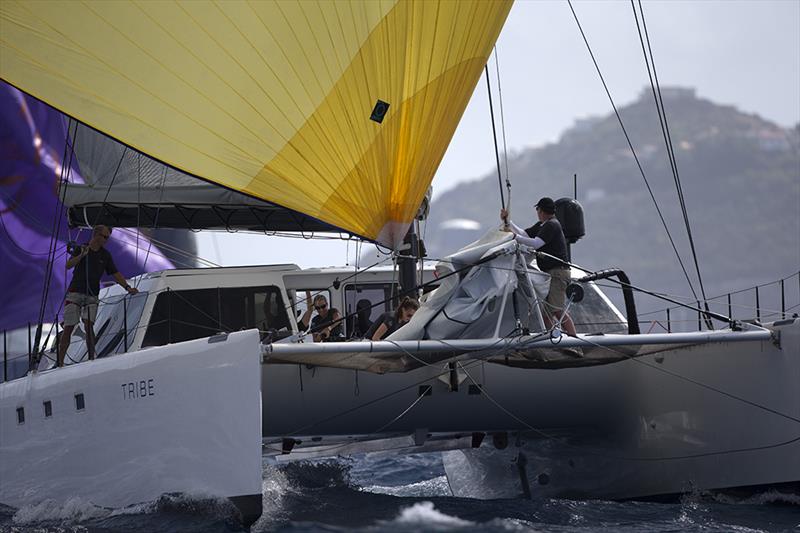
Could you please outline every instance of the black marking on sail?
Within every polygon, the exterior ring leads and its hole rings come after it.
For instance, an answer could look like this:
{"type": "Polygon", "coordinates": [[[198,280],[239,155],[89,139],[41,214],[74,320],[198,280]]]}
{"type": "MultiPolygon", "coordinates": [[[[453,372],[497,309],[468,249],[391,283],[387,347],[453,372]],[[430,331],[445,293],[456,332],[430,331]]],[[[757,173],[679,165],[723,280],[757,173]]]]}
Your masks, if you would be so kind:
{"type": "Polygon", "coordinates": [[[382,123],[388,111],[390,104],[379,99],[378,99],[373,109],[371,114],[370,119],[378,123],[382,123]]]}

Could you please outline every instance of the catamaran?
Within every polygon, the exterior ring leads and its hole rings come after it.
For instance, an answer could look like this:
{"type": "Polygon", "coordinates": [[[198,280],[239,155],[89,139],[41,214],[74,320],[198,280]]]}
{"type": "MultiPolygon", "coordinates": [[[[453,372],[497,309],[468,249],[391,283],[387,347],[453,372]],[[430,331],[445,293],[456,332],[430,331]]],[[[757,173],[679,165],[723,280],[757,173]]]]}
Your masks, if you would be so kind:
{"type": "MultiPolygon", "coordinates": [[[[699,309],[725,326],[714,331],[640,334],[632,298],[621,314],[594,283],[620,272],[586,273],[573,264],[569,311],[583,327],[575,338],[546,327],[539,307],[548,279],[533,263],[535,253],[499,229],[419,272],[386,268],[302,270],[293,265],[160,271],[136,278],[137,296],[105,288],[96,324],[98,359],[84,362],[85,344],[72,344],[65,369],[52,369],[44,357],[26,377],[0,384],[0,502],[13,506],[78,495],[100,506],[121,507],[175,492],[231,498],[249,524],[261,514],[262,457],[281,461],[371,451],[412,452],[442,451],[453,493],[465,497],[654,498],[699,489],[796,487],[800,479],[800,320],[790,319],[767,324],[740,322],[699,309]],[[305,296],[320,293],[343,312],[347,338],[401,294],[426,294],[412,321],[383,341],[314,342],[297,327],[305,296]]],[[[267,232],[341,232],[403,252],[402,262],[413,265],[419,246],[413,228],[430,183],[510,9],[510,2],[392,2],[137,3],[31,4],[8,1],[0,5],[3,27],[0,72],[4,81],[60,110],[75,126],[67,143],[86,184],[63,180],[58,184],[72,224],[247,229],[267,232]]]]}

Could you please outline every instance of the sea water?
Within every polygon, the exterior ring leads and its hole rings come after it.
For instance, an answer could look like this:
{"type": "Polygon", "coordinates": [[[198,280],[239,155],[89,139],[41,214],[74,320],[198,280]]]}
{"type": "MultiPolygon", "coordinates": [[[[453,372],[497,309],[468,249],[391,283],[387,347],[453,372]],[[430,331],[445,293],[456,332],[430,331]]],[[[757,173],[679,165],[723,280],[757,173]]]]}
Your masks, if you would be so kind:
{"type": "MultiPolygon", "coordinates": [[[[475,500],[452,497],[439,454],[400,456],[368,455],[359,457],[273,465],[265,458],[263,488],[263,515],[251,530],[304,532],[323,531],[458,531],[613,532],[700,532],[800,531],[800,496],[768,492],[742,501],[702,494],[692,494],[675,503],[550,500],[475,500]]],[[[101,508],[77,497],[68,499],[67,503],[40,502],[17,509],[0,506],[0,531],[27,532],[57,531],[62,532],[199,532],[240,531],[233,507],[227,500],[193,496],[165,496],[155,501],[115,510],[101,508]]]]}

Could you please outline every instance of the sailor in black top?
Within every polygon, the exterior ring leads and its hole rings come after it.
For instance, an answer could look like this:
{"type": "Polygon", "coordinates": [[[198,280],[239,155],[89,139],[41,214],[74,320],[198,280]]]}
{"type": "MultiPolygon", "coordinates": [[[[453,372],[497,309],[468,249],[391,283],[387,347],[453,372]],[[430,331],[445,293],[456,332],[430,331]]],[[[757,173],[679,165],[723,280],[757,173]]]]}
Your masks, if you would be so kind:
{"type": "Polygon", "coordinates": [[[541,270],[551,276],[550,288],[546,300],[546,312],[542,314],[546,325],[549,329],[553,324],[550,314],[554,315],[556,319],[561,319],[562,326],[568,335],[576,336],[575,326],[568,314],[563,313],[566,300],[566,288],[570,280],[570,270],[566,263],[568,262],[566,240],[559,221],[555,216],[555,203],[550,197],[542,197],[535,206],[538,222],[529,228],[523,230],[508,219],[508,213],[505,209],[501,210],[501,218],[507,225],[510,230],[517,235],[516,239],[520,244],[524,244],[554,257],[537,256],[537,264],[541,270]]]}
{"type": "Polygon", "coordinates": [[[88,244],[82,246],[80,254],[68,259],[66,263],[66,269],[74,268],[73,275],[65,300],[64,315],[64,328],[59,341],[56,365],[62,367],[73,330],[81,319],[84,323],[89,359],[95,359],[95,344],[93,325],[96,316],[101,277],[105,274],[111,275],[130,294],[138,293],[137,288],[129,286],[125,278],[117,269],[110,253],[103,247],[112,232],[110,227],[99,225],[94,228],[92,237],[88,244]]]}

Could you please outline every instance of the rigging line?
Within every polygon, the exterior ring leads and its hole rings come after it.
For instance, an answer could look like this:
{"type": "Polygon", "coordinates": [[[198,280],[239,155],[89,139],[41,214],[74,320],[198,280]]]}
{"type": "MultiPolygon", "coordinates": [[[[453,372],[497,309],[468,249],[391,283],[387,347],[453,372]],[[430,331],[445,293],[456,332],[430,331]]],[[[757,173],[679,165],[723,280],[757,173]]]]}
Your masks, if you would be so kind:
{"type": "Polygon", "coordinates": [[[137,184],[137,212],[136,235],[136,248],[135,261],[138,265],[139,246],[140,230],[141,199],[141,158],[142,154],[139,151],[138,155],[137,184]]]}
{"type": "MultiPolygon", "coordinates": [[[[414,401],[399,414],[379,428],[364,435],[367,437],[380,435],[384,430],[403,417],[415,407],[426,395],[419,395],[414,401]]],[[[324,449],[326,453],[335,450],[356,444],[357,442],[347,442],[336,445],[324,449]]],[[[313,453],[312,449],[304,452],[302,449],[295,452],[299,454],[306,453],[313,453]]],[[[269,446],[264,446],[267,448],[274,451],[283,453],[283,451],[269,446]]]]}
{"type": "Polygon", "coordinates": [[[499,59],[496,44],[494,50],[498,94],[498,98],[500,107],[500,117],[503,146],[504,158],[505,178],[508,197],[508,204],[510,208],[512,202],[511,197],[512,192],[511,187],[510,176],[508,162],[508,153],[505,127],[504,112],[499,66],[499,59]]]}
{"type": "MultiPolygon", "coordinates": [[[[318,291],[311,294],[312,301],[316,296],[324,294],[322,292],[328,291],[332,288],[334,288],[333,284],[332,284],[320,289],[292,289],[295,290],[314,290],[318,291]]],[[[387,255],[387,257],[360,270],[361,273],[365,272],[384,263],[392,257],[387,255]]],[[[340,285],[352,278],[356,277],[358,272],[347,276],[339,281],[340,285]]],[[[284,306],[283,311],[291,311],[295,304],[290,303],[284,306]]]]}
{"type": "Polygon", "coordinates": [[[4,219],[4,213],[0,210],[0,226],[2,226],[6,235],[8,239],[14,246],[16,248],[25,254],[34,257],[40,257],[49,256],[50,254],[49,250],[45,252],[33,252],[29,251],[16,242],[8,229],[5,224],[4,219]]]}
{"type": "MultiPolygon", "coordinates": [[[[44,321],[44,317],[50,286],[52,279],[61,224],[61,213],[66,193],[66,182],[70,173],[74,156],[74,145],[70,143],[70,137],[71,119],[68,119],[64,151],[61,163],[60,173],[56,195],[57,202],[52,225],[48,258],[45,270],[45,277],[42,291],[42,295],[33,348],[33,354],[38,353],[44,321]]],[[[76,120],[73,138],[77,137],[78,122],[76,120]]]]}
{"type": "Polygon", "coordinates": [[[480,386],[487,399],[499,409],[524,426],[547,439],[556,441],[569,448],[575,449],[586,455],[617,460],[642,462],[676,460],[722,455],[775,448],[791,444],[800,440],[800,436],[784,441],[766,445],[711,452],[706,452],[679,456],[657,457],[628,457],[591,451],[582,446],[572,444],[563,438],[548,433],[528,423],[495,400],[487,391],[485,385],[478,384],[463,365],[459,365],[474,385],[480,386]]]}
{"type": "MultiPolygon", "coordinates": [[[[640,16],[649,54],[649,64],[648,55],[644,50],[644,44],[641,31],[633,0],[630,1],[636,18],[638,32],[649,74],[650,76],[650,62],[652,66],[652,75],[650,81],[657,109],[660,107],[659,118],[663,118],[661,126],[670,160],[675,184],[685,225],[700,289],[707,309],[708,305],[704,285],[701,274],[696,250],[681,182],[665,109],[650,41],[641,0],[638,0],[640,16]]],[[[711,320],[706,318],[709,329],[714,329],[711,320]]]]}
{"type": "MultiPolygon", "coordinates": [[[[151,236],[150,235],[149,239],[156,243],[161,251],[167,250],[184,258],[185,259],[192,259],[211,267],[221,267],[221,265],[196,254],[194,254],[186,250],[151,236]]],[[[129,228],[118,228],[121,232],[132,236],[135,233],[129,228]]],[[[135,246],[137,250],[137,257],[138,255],[138,250],[144,250],[144,245],[140,246],[137,239],[135,246]]],[[[165,257],[161,254],[155,254],[163,257],[165,257]]]]}
{"type": "MultiPolygon", "coordinates": [[[[154,218],[153,229],[157,228],[157,224],[161,208],[163,198],[165,181],[167,176],[167,168],[165,165],[161,185],[161,190],[159,196],[159,200],[157,209],[154,218]]],[[[149,258],[150,253],[153,242],[150,239],[144,261],[142,265],[142,269],[146,272],[146,265],[149,258]]],[[[137,281],[134,287],[138,289],[138,284],[143,278],[140,277],[137,281]]]]}
{"type": "MultiPolygon", "coordinates": [[[[435,380],[442,376],[449,375],[451,369],[448,368],[438,373],[422,379],[411,384],[394,390],[355,406],[349,408],[319,420],[310,422],[303,426],[288,433],[287,436],[292,436],[297,435],[301,432],[328,422],[356,411],[372,405],[398,394],[430,382],[435,382],[435,380]]],[[[483,359],[475,359],[469,361],[466,366],[470,367],[481,363],[483,359]]],[[[478,352],[486,348],[478,350],[462,350],[466,353],[473,352],[478,352]]],[[[499,339],[496,344],[499,344],[506,339],[499,339]]]]}
{"type": "Polygon", "coordinates": [[[696,380],[673,371],[656,364],[650,363],[637,357],[632,356],[619,349],[612,346],[600,346],[584,336],[583,340],[589,344],[602,349],[603,348],[617,353],[632,361],[671,376],[732,399],[800,424],[800,418],[795,417],[742,397],[696,380]]]}
{"type": "Polygon", "coordinates": [[[490,111],[493,137],[494,141],[494,150],[495,152],[499,187],[501,202],[501,206],[504,211],[506,207],[503,190],[502,176],[501,167],[495,122],[492,99],[492,95],[488,67],[488,63],[484,65],[485,75],[487,86],[490,111]]]}
{"type": "Polygon", "coordinates": [[[647,178],[623,122],[620,114],[614,102],[598,63],[591,48],[572,4],[571,0],[566,0],[569,6],[597,72],[608,97],[634,159],[658,214],[660,219],[689,286],[696,299],[697,299],[696,293],[687,271],[678,251],[676,245],[647,178]]]}

